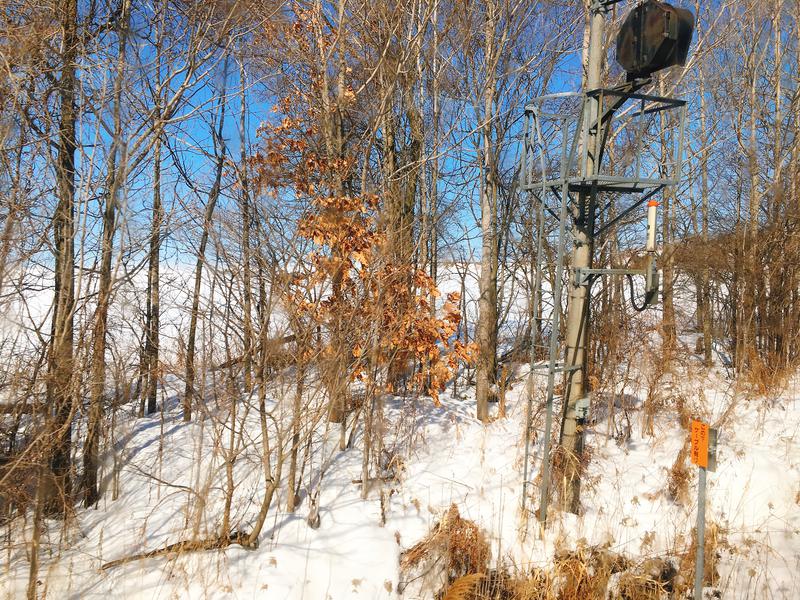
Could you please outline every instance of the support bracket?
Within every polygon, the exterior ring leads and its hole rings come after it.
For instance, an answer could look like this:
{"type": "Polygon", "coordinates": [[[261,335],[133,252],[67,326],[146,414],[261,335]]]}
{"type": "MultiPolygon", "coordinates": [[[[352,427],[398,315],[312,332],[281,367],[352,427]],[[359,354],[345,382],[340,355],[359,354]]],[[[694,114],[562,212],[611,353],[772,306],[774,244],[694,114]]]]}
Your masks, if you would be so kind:
{"type": "Polygon", "coordinates": [[[577,286],[582,286],[587,284],[594,278],[599,276],[626,275],[647,275],[647,271],[642,269],[625,269],[623,268],[609,269],[577,268],[574,275],[574,284],[577,286]]]}
{"type": "Polygon", "coordinates": [[[591,7],[593,10],[602,9],[606,9],[611,6],[617,4],[623,0],[594,0],[591,7]]]}
{"type": "MultiPolygon", "coordinates": [[[[609,222],[604,224],[595,234],[598,237],[617,223],[626,217],[635,210],[637,209],[667,186],[664,185],[659,185],[648,192],[641,197],[630,206],[624,210],[609,222]]],[[[608,204],[604,209],[604,210],[608,208],[608,204]]]]}
{"type": "Polygon", "coordinates": [[[620,275],[629,277],[631,288],[631,301],[636,310],[640,311],[653,304],[657,301],[657,297],[660,285],[660,279],[657,265],[654,254],[651,253],[648,259],[647,269],[632,269],[616,268],[608,269],[576,268],[574,272],[574,278],[573,282],[576,287],[587,286],[591,287],[592,282],[596,277],[620,275]],[[645,299],[644,303],[641,307],[637,307],[634,300],[634,293],[631,275],[642,275],[645,279],[645,299]]]}

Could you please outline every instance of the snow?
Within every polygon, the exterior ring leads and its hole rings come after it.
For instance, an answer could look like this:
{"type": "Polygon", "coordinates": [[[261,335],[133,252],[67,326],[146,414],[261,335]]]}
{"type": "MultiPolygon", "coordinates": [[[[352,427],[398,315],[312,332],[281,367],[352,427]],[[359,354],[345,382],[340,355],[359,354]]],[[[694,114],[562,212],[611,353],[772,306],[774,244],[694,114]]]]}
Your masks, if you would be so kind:
{"type": "MultiPolygon", "coordinates": [[[[578,517],[553,511],[543,540],[534,521],[525,540],[519,513],[525,385],[519,384],[508,394],[508,416],[484,427],[472,417],[475,402],[444,395],[441,409],[426,401],[395,401],[387,410],[390,422],[414,421],[404,435],[411,437],[400,482],[387,485],[386,524],[382,527],[379,494],[360,500],[360,453],[354,449],[339,453],[332,438],[326,446],[333,459],[322,486],[319,530],[305,524],[306,502],[295,515],[272,509],[258,550],[228,549],[141,560],[106,570],[100,568],[104,562],[187,538],[193,517],[187,510],[188,491],[180,487],[210,476],[193,461],[201,438],[214,438],[199,422],[183,424],[176,400],[168,402],[164,418],[128,419],[129,438],[122,442],[127,454],[119,500],[111,501],[108,492],[97,509],[78,509],[76,525],[66,531],[65,550],[50,556],[59,541],[53,522],[40,589],[57,598],[101,598],[110,594],[128,598],[195,598],[254,597],[287,598],[397,598],[399,552],[419,541],[452,503],[489,533],[493,555],[517,566],[547,564],[557,544],[610,544],[612,550],[632,556],[663,555],[689,539],[695,519],[696,500],[681,508],[665,492],[667,474],[685,438],[673,415],[666,414],[657,421],[655,437],[640,437],[635,431],[630,441],[618,446],[599,423],[586,437],[592,456],[583,496],[585,511],[578,517]],[[158,442],[163,428],[163,448],[158,442]]],[[[797,385],[769,404],[712,387],[723,382],[683,380],[684,391],[697,393],[700,383],[709,406],[722,410],[731,400],[737,403],[720,434],[719,468],[709,476],[708,520],[721,524],[733,552],[723,551],[720,588],[725,598],[769,597],[790,599],[798,597],[800,463],[797,447],[800,424],[797,385]]],[[[20,544],[2,564],[2,594],[8,598],[22,596],[28,573],[20,544]]],[[[253,501],[236,503],[234,514],[257,511],[259,471],[247,464],[236,496],[253,501]]],[[[213,444],[205,443],[202,466],[217,475],[221,459],[212,460],[213,444]]],[[[215,497],[212,492],[200,530],[215,528],[215,497]]],[[[416,597],[410,586],[404,598],[416,597]]]]}
{"type": "MultiPolygon", "coordinates": [[[[474,392],[459,385],[459,394],[443,393],[441,408],[428,399],[394,399],[386,406],[386,447],[404,460],[397,480],[383,484],[385,525],[377,486],[364,501],[357,480],[361,478],[360,439],[347,451],[338,451],[338,431],[319,423],[311,468],[305,475],[304,495],[319,486],[320,527],[312,530],[305,521],[310,506],[306,497],[295,515],[287,512],[284,495],[274,500],[256,550],[229,548],[138,560],[103,570],[107,562],[197,536],[214,535],[221,522],[225,480],[223,451],[228,442],[222,409],[186,424],[180,414],[181,381],[171,378],[163,392],[164,414],[137,419],[133,405],[120,411],[115,439],[121,465],[119,498],[112,501],[111,452],[105,453],[103,498],[95,509],[77,508],[74,521],[63,530],[51,520],[42,547],[39,593],[49,598],[227,598],[348,599],[431,598],[432,593],[409,581],[401,594],[400,554],[424,537],[452,504],[487,533],[494,560],[518,570],[551,565],[556,548],[599,544],[630,557],[670,556],[689,547],[696,516],[696,472],[690,466],[689,499],[683,506],[667,494],[668,474],[686,438],[674,401],[657,413],[652,435],[642,434],[642,403],[647,393],[647,373],[636,371],[616,393],[625,396],[632,426],[629,440],[617,440],[598,397],[593,408],[598,420],[587,430],[586,445],[592,456],[582,488],[583,513],[577,517],[551,508],[548,526],[542,533],[533,516],[526,526],[520,515],[527,371],[520,367],[506,399],[507,415],[485,426],[475,419],[474,392]]],[[[781,393],[765,399],[732,382],[720,364],[707,371],[688,353],[665,379],[664,395],[669,398],[684,397],[691,413],[720,427],[718,469],[708,476],[707,521],[719,524],[722,534],[719,587],[725,599],[768,598],[794,600],[800,596],[800,381],[791,381],[781,393]]],[[[250,529],[265,487],[256,399],[244,397],[241,404],[242,437],[237,442],[236,489],[230,515],[234,528],[250,529]]],[[[26,546],[30,538],[30,522],[6,525],[10,550],[0,557],[0,598],[24,597],[28,574],[26,546]]],[[[291,399],[279,385],[269,392],[269,408],[276,416],[275,427],[284,422],[291,399]]],[[[542,414],[540,410],[530,476],[537,477],[541,464],[542,414]]],[[[446,292],[460,287],[452,272],[441,288],[446,292]]],[[[537,407],[541,399],[543,379],[535,380],[537,407]]],[[[532,487],[534,508],[538,503],[538,480],[532,487]]],[[[687,335],[681,341],[693,349],[693,339],[687,335]]]]}

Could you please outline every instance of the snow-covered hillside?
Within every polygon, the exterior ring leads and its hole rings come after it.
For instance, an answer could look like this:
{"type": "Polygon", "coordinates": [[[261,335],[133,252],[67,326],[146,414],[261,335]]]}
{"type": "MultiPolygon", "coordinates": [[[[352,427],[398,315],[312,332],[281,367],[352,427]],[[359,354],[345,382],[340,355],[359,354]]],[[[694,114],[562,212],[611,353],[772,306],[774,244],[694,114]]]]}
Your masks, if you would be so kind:
{"type": "MultiPolygon", "coordinates": [[[[444,394],[439,409],[427,400],[395,400],[387,408],[387,449],[397,456],[396,479],[374,487],[366,501],[360,498],[361,456],[358,449],[338,451],[338,434],[321,423],[309,481],[319,488],[319,529],[307,526],[308,497],[294,515],[286,512],[284,496],[271,510],[255,551],[237,546],[139,559],[103,569],[106,563],[215,531],[221,518],[223,476],[219,432],[202,418],[187,424],[182,422],[176,389],[169,389],[163,417],[137,418],[121,414],[116,442],[121,463],[118,498],[112,501],[110,480],[98,508],[78,509],[75,520],[63,532],[51,521],[42,551],[39,592],[49,598],[307,598],[431,598],[436,590],[421,589],[423,579],[405,582],[399,566],[401,553],[425,537],[452,505],[486,532],[491,545],[491,563],[521,573],[551,566],[557,551],[598,545],[637,561],[650,557],[675,558],[689,548],[696,515],[696,472],[689,464],[685,498],[676,500],[668,489],[672,470],[688,435],[680,423],[681,413],[703,417],[720,427],[718,470],[709,474],[708,521],[717,526],[718,589],[726,599],[769,598],[792,600],[800,596],[800,384],[793,382],[775,398],[754,397],[731,385],[716,368],[707,373],[688,358],[685,366],[664,377],[664,405],[656,412],[651,435],[643,435],[643,402],[647,392],[644,374],[636,378],[611,401],[617,420],[608,420],[609,402],[597,397],[586,442],[591,458],[583,488],[583,513],[578,517],[551,509],[548,527],[542,532],[533,518],[526,527],[520,513],[527,370],[521,368],[506,399],[507,415],[485,426],[475,419],[472,393],[444,394]],[[608,430],[611,421],[631,424],[623,433],[608,430]],[[195,495],[206,494],[201,507],[195,495]]],[[[260,473],[257,417],[245,413],[231,521],[244,527],[255,518],[264,486],[260,473]]],[[[25,544],[30,529],[18,523],[8,527],[12,550],[1,558],[0,593],[9,599],[24,596],[28,576],[25,544]]],[[[538,474],[542,452],[539,434],[533,475],[538,474]]],[[[535,381],[535,406],[539,405],[541,381],[535,381]]],[[[280,411],[273,396],[269,409],[280,411]]]]}

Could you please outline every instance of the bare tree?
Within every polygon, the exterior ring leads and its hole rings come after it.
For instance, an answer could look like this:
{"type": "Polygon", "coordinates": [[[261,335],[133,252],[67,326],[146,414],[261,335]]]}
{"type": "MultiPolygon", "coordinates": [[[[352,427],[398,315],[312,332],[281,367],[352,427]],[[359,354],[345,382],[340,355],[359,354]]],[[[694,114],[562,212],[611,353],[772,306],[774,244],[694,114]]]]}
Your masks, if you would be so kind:
{"type": "Polygon", "coordinates": [[[52,437],[49,465],[53,479],[48,478],[47,490],[43,497],[47,513],[66,513],[66,506],[71,493],[71,457],[72,415],[75,408],[73,356],[74,300],[74,251],[75,155],[77,147],[76,128],[78,115],[76,101],[78,83],[76,74],[79,43],[77,0],[68,0],[60,5],[59,22],[62,30],[61,77],[59,82],[60,114],[56,171],[58,202],[53,220],[53,231],[55,239],[55,291],[48,365],[48,403],[52,408],[53,417],[50,423],[48,437],[52,437]]]}
{"type": "Polygon", "coordinates": [[[193,403],[196,392],[195,354],[201,293],[203,266],[206,260],[205,254],[213,222],[214,211],[221,193],[223,171],[227,153],[223,132],[226,112],[227,68],[227,59],[223,70],[222,85],[217,94],[217,102],[216,114],[212,121],[212,132],[214,151],[214,177],[212,185],[209,191],[204,211],[201,235],[197,252],[188,335],[185,374],[185,389],[183,401],[183,417],[185,421],[191,420],[193,403]]]}

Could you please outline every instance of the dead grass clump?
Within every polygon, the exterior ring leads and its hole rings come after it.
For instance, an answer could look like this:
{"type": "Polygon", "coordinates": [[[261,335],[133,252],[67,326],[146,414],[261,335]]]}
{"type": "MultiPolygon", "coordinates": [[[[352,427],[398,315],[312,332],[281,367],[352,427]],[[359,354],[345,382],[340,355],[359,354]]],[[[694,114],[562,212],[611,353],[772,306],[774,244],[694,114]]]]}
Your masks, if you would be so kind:
{"type": "Polygon", "coordinates": [[[764,396],[778,395],[785,390],[791,378],[796,374],[798,366],[797,361],[788,364],[779,357],[775,358],[765,359],[756,355],[755,351],[751,351],[746,360],[747,368],[743,374],[744,383],[757,395],[764,396]]]}
{"type": "Polygon", "coordinates": [[[616,573],[623,571],[629,567],[629,561],[623,557],[610,551],[605,547],[579,545],[576,550],[569,552],[558,552],[555,557],[555,578],[559,592],[557,596],[558,600],[600,600],[606,598],[609,579],[616,573]]]}
{"type": "Polygon", "coordinates": [[[458,579],[442,594],[436,596],[442,600],[559,600],[551,577],[544,571],[540,569],[535,569],[526,574],[511,576],[507,568],[493,569],[487,573],[470,575],[458,579]]]}
{"type": "Polygon", "coordinates": [[[668,494],[671,500],[681,505],[686,505],[689,500],[689,487],[691,475],[691,471],[687,462],[689,455],[690,448],[689,447],[690,443],[687,438],[678,454],[674,463],[669,472],[667,487],[668,494]]]}
{"type": "MultiPolygon", "coordinates": [[[[414,579],[421,578],[423,587],[432,590],[447,590],[458,579],[470,575],[487,574],[491,552],[489,545],[483,534],[475,523],[460,516],[457,506],[453,503],[442,520],[435,524],[428,536],[403,554],[400,562],[401,570],[406,574],[416,571],[420,572],[414,579]]],[[[461,583],[459,589],[466,589],[468,581],[473,588],[478,578],[473,578],[461,583]]]]}
{"type": "Polygon", "coordinates": [[[644,376],[647,390],[641,411],[641,426],[642,436],[655,436],[655,422],[657,417],[669,402],[667,395],[666,386],[672,375],[671,369],[677,350],[668,344],[658,348],[646,348],[647,361],[649,368],[644,371],[644,376]]]}
{"type": "Polygon", "coordinates": [[[442,600],[466,600],[474,596],[474,592],[476,588],[486,576],[482,573],[476,573],[460,577],[451,584],[444,595],[442,600]]]}
{"type": "Polygon", "coordinates": [[[513,600],[556,600],[558,598],[552,577],[545,571],[536,567],[528,573],[525,577],[519,578],[513,581],[513,600]]]}
{"type": "Polygon", "coordinates": [[[608,598],[612,600],[663,600],[674,591],[678,571],[670,560],[659,558],[650,558],[635,568],[622,573],[611,583],[608,598]]]}
{"type": "MultiPolygon", "coordinates": [[[[683,551],[669,557],[655,557],[635,562],[602,546],[589,546],[581,542],[575,550],[557,550],[551,567],[544,569],[536,568],[526,572],[514,567],[512,575],[505,563],[494,569],[489,568],[489,547],[475,523],[461,518],[453,504],[442,520],[436,524],[427,537],[402,555],[401,568],[406,573],[415,568],[414,580],[423,579],[422,593],[437,600],[662,600],[684,598],[693,584],[695,541],[683,551]]],[[[719,550],[726,545],[724,533],[715,523],[707,526],[704,584],[714,586],[718,581],[719,550]]]]}
{"type": "MultiPolygon", "coordinates": [[[[727,541],[727,531],[714,522],[707,522],[705,529],[703,586],[717,586],[720,580],[718,568],[722,550],[730,547],[727,541]]],[[[695,563],[697,548],[696,530],[692,532],[692,541],[688,549],[680,555],[680,572],[685,574],[680,583],[681,585],[676,584],[676,592],[688,591],[693,584],[695,573],[695,563]]]]}
{"type": "Polygon", "coordinates": [[[679,558],[657,557],[635,562],[609,550],[607,546],[589,546],[581,543],[576,550],[557,552],[551,569],[546,570],[537,568],[526,572],[515,571],[511,576],[508,568],[504,567],[482,573],[466,575],[452,581],[433,596],[439,600],[674,600],[684,597],[692,582],[691,573],[684,571],[685,567],[679,558]]]}
{"type": "MultiPolygon", "coordinates": [[[[557,554],[555,562],[555,585],[557,592],[553,597],[557,600],[662,600],[675,597],[673,593],[679,580],[678,573],[674,563],[670,559],[653,558],[637,563],[609,550],[604,546],[588,547],[582,544],[574,551],[557,554]]],[[[550,596],[541,596],[541,600],[549,600],[550,596]]]]}
{"type": "Polygon", "coordinates": [[[692,417],[689,405],[685,396],[679,393],[675,398],[675,407],[678,414],[678,418],[680,426],[687,431],[689,430],[692,417]]]}
{"type": "Polygon", "coordinates": [[[566,508],[567,491],[573,482],[568,478],[568,474],[575,473],[580,480],[584,482],[588,482],[587,477],[588,465],[590,464],[592,456],[592,452],[590,448],[585,447],[580,455],[575,454],[568,451],[562,445],[555,445],[552,450],[551,471],[551,479],[553,483],[550,490],[557,492],[559,506],[566,508]]]}

